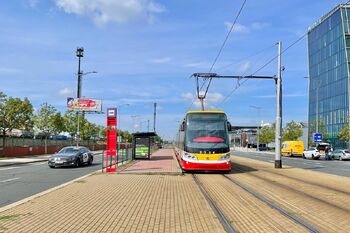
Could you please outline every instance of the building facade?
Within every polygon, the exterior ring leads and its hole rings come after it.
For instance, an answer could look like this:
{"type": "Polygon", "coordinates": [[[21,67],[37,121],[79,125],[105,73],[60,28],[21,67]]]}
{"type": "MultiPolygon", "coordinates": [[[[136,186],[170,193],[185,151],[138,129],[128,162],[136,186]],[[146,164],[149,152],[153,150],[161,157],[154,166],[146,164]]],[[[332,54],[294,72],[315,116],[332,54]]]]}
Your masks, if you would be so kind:
{"type": "Polygon", "coordinates": [[[350,48],[350,5],[341,4],[324,16],[317,22],[309,28],[308,33],[309,80],[309,103],[308,126],[309,144],[313,144],[312,133],[323,133],[325,140],[337,147],[341,147],[345,146],[345,142],[338,139],[338,132],[348,124],[349,108],[349,70],[350,48]]]}

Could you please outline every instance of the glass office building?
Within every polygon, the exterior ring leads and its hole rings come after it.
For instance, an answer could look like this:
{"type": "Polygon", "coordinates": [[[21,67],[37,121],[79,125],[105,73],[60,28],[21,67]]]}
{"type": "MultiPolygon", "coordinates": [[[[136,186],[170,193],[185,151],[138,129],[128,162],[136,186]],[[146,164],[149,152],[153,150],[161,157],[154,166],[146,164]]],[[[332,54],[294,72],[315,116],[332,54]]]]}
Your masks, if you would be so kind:
{"type": "Polygon", "coordinates": [[[308,29],[308,45],[309,67],[309,113],[308,117],[309,123],[309,144],[313,144],[312,134],[317,132],[327,135],[324,141],[328,141],[337,147],[345,146],[345,142],[338,139],[338,134],[340,130],[348,124],[349,108],[349,69],[350,47],[350,5],[341,4],[324,16],[312,26],[308,29]]]}

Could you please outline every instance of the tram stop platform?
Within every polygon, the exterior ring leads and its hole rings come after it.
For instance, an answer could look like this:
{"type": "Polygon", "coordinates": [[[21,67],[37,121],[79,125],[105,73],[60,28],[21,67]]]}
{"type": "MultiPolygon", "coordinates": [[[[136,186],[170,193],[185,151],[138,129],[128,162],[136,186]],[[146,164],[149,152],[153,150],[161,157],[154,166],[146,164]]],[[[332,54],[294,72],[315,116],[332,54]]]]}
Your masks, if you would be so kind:
{"type": "Polygon", "coordinates": [[[183,174],[175,156],[173,149],[159,149],[153,153],[149,160],[137,160],[129,166],[118,172],[120,174],[155,174],[178,175],[183,174]]]}

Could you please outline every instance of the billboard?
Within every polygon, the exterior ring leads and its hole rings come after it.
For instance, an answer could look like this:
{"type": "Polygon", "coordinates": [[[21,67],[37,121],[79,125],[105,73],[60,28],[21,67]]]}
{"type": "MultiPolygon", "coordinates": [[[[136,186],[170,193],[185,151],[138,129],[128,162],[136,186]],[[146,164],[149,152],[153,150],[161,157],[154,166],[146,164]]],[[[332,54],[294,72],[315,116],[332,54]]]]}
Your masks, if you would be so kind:
{"type": "Polygon", "coordinates": [[[67,106],[68,110],[78,111],[93,112],[101,112],[102,110],[102,100],[93,99],[83,98],[74,98],[68,97],[67,100],[67,106]]]}

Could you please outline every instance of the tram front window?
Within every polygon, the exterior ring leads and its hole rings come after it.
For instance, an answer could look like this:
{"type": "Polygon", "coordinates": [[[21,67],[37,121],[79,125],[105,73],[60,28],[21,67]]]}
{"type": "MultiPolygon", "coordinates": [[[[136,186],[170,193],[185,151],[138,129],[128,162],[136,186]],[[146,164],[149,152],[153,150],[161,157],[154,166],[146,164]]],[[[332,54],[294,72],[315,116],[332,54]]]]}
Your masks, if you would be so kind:
{"type": "Polygon", "coordinates": [[[189,114],[187,118],[186,137],[186,150],[191,153],[222,153],[229,152],[229,144],[227,126],[227,122],[226,115],[222,114],[206,113],[208,114],[189,114]]]}

